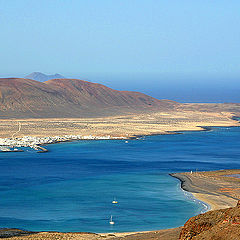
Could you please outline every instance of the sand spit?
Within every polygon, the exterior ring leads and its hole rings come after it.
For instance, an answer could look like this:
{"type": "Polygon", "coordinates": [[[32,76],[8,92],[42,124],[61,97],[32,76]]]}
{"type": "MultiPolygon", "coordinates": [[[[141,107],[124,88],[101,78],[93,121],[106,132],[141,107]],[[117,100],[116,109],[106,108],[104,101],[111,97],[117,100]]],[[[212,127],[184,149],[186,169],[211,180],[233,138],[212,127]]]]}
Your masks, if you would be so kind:
{"type": "Polygon", "coordinates": [[[177,178],[181,181],[181,185],[182,189],[192,193],[196,198],[210,205],[212,210],[222,209],[236,206],[237,203],[240,198],[240,178],[234,177],[230,175],[240,174],[240,170],[220,170],[218,171],[197,172],[175,173],[170,175],[177,178]]]}

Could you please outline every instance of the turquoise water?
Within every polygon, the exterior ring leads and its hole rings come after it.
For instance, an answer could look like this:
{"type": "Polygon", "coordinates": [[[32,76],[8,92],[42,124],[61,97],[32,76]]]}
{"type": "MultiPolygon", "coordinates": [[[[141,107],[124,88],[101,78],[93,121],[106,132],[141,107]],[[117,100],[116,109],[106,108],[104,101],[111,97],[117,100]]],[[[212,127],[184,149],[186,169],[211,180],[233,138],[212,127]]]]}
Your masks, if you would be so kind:
{"type": "Polygon", "coordinates": [[[190,196],[180,189],[180,184],[178,180],[169,176],[171,172],[240,168],[240,128],[234,127],[232,128],[215,128],[211,131],[205,132],[187,132],[183,134],[151,136],[138,140],[129,140],[127,144],[122,140],[96,141],[84,141],[47,145],[49,152],[40,154],[28,149],[24,152],[12,153],[1,153],[0,158],[0,227],[14,227],[38,231],[44,230],[73,231],[112,232],[150,230],[180,226],[190,217],[206,210],[206,206],[197,201],[193,201],[190,196]],[[109,224],[109,219],[112,214],[115,223],[114,227],[109,224]],[[119,203],[115,205],[111,203],[115,196],[119,203]]]}

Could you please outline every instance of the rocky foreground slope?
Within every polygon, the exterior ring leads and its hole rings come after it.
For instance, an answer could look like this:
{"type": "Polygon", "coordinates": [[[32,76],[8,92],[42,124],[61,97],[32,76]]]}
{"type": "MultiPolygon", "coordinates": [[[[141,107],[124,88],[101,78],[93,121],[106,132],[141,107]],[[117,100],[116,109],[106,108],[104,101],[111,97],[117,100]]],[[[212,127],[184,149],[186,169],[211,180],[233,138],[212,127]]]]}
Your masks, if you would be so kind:
{"type": "Polygon", "coordinates": [[[212,211],[190,218],[185,224],[180,234],[179,240],[240,240],[240,200],[236,207],[231,208],[212,211]]]}

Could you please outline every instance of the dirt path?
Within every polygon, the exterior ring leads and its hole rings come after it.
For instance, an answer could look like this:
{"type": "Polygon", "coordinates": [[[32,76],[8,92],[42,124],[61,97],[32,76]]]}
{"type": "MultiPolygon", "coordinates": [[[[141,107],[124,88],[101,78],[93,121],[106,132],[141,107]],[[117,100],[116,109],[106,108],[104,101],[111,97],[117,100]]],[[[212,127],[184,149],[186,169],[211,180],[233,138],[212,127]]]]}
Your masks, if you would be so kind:
{"type": "Polygon", "coordinates": [[[18,130],[14,133],[12,134],[11,138],[14,138],[15,135],[21,131],[21,122],[18,122],[18,130]]]}

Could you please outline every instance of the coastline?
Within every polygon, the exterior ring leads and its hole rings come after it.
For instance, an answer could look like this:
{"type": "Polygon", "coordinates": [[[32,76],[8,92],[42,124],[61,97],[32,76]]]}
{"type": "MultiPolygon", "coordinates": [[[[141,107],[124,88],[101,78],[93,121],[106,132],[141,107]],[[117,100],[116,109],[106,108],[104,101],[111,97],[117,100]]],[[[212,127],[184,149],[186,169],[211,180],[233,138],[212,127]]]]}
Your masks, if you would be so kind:
{"type": "MultiPolygon", "coordinates": [[[[198,180],[202,181],[205,177],[206,182],[210,181],[215,177],[221,178],[225,178],[227,174],[231,175],[233,173],[240,173],[240,170],[224,170],[224,175],[219,175],[216,173],[220,171],[213,171],[217,174],[210,176],[209,174],[212,172],[201,172],[190,174],[192,173],[182,173],[170,174],[171,176],[176,178],[180,180],[181,184],[181,188],[185,191],[189,192],[197,199],[205,203],[211,208],[206,211],[214,210],[231,207],[235,206],[237,201],[236,197],[231,196],[225,193],[220,193],[215,191],[211,188],[207,188],[201,184],[198,186],[199,183],[198,180]]],[[[233,121],[237,121],[238,125],[230,126],[216,126],[198,127],[202,129],[194,130],[188,130],[174,131],[162,133],[154,133],[146,135],[141,135],[120,137],[102,136],[97,137],[93,136],[89,137],[91,138],[76,139],[75,135],[71,140],[68,136],[67,139],[61,139],[57,141],[46,143],[42,143],[37,146],[39,147],[48,144],[53,144],[57,143],[70,141],[89,140],[106,140],[125,139],[140,138],[146,136],[154,135],[171,134],[180,134],[180,132],[197,131],[207,131],[211,130],[211,127],[234,127],[239,126],[239,121],[235,120],[233,121]]],[[[96,235],[104,236],[104,239],[120,239],[120,237],[124,237],[125,240],[127,236],[130,236],[142,234],[148,236],[148,234],[160,234],[160,231],[166,231],[164,230],[155,231],[140,232],[122,233],[113,233],[99,234],[89,233],[91,237],[96,235]]],[[[36,233],[43,236],[44,232],[42,233],[36,233]]],[[[88,238],[91,239],[102,239],[100,238],[88,238]]],[[[88,233],[80,233],[85,235],[88,233]]],[[[52,239],[50,238],[42,238],[45,239],[52,239]]],[[[59,233],[60,235],[65,233],[59,233]]]]}
{"type": "Polygon", "coordinates": [[[140,139],[149,136],[166,135],[183,134],[186,132],[195,132],[193,131],[200,132],[211,131],[215,127],[239,127],[240,125],[239,120],[233,120],[237,123],[235,125],[231,125],[223,126],[219,125],[207,126],[195,126],[200,129],[194,130],[186,130],[166,131],[162,133],[154,133],[134,135],[118,136],[104,135],[99,136],[97,135],[75,135],[53,136],[38,137],[34,136],[24,136],[21,138],[0,138],[0,153],[1,152],[22,152],[22,150],[16,149],[16,151],[10,149],[3,151],[1,148],[9,147],[10,148],[25,147],[29,147],[39,151],[38,153],[48,152],[48,150],[42,147],[50,144],[54,144],[58,143],[78,141],[85,140],[121,140],[140,139]]]}
{"type": "Polygon", "coordinates": [[[175,173],[169,175],[180,180],[181,184],[181,188],[186,191],[191,193],[195,198],[205,203],[211,207],[208,211],[222,209],[236,206],[238,199],[240,199],[240,191],[237,184],[240,184],[240,178],[231,177],[232,174],[239,174],[240,170],[224,170],[204,172],[197,172],[175,173]]]}
{"type": "Polygon", "coordinates": [[[96,136],[88,135],[90,136],[72,135],[66,135],[64,136],[43,137],[39,137],[25,136],[22,138],[14,138],[16,139],[10,138],[0,138],[0,147],[1,152],[18,152],[16,151],[11,150],[11,148],[24,147],[28,147],[33,148],[33,149],[38,151],[39,153],[48,152],[48,150],[42,147],[49,144],[53,144],[65,142],[79,141],[82,140],[121,140],[125,139],[121,137],[101,136],[96,136]],[[1,149],[2,147],[4,150],[1,149]]]}
{"type": "MultiPolygon", "coordinates": [[[[231,207],[235,207],[240,197],[240,191],[239,186],[240,182],[240,178],[234,177],[233,174],[240,174],[240,169],[233,169],[229,170],[223,170],[192,173],[190,172],[169,174],[174,177],[180,180],[182,190],[192,193],[194,197],[210,205],[212,207],[207,211],[231,207]]],[[[8,239],[17,240],[49,240],[60,239],[65,240],[69,239],[76,240],[99,240],[103,239],[116,240],[160,239],[163,240],[177,240],[183,227],[176,227],[178,228],[149,231],[130,232],[116,233],[89,233],[83,232],[79,233],[43,232],[30,232],[14,229],[0,230],[0,236],[6,231],[9,235],[5,237],[0,237],[3,239],[8,239]]]]}
{"type": "Polygon", "coordinates": [[[188,196],[190,195],[186,196],[193,199],[190,200],[195,200],[199,201],[202,205],[206,206],[206,211],[203,212],[205,212],[212,211],[210,210],[215,210],[215,204],[210,201],[209,200],[205,193],[201,194],[194,191],[196,191],[191,185],[191,181],[188,177],[183,174],[179,173],[171,173],[170,176],[176,178],[180,181],[180,189],[185,193],[190,194],[191,197],[188,196]]]}
{"type": "Polygon", "coordinates": [[[130,115],[121,115],[112,117],[94,118],[67,118],[25,119],[0,119],[0,146],[3,145],[9,146],[14,145],[41,145],[60,142],[80,140],[92,140],[127,139],[138,138],[142,136],[146,136],[172,134],[178,134],[190,131],[209,131],[213,127],[231,127],[240,126],[236,113],[224,112],[178,111],[171,112],[158,112],[146,114],[130,115]]]}
{"type": "Polygon", "coordinates": [[[199,213],[199,214],[207,212],[212,210],[212,206],[203,199],[199,198],[198,196],[193,193],[189,191],[187,191],[182,188],[181,189],[181,185],[180,188],[183,192],[186,197],[192,201],[196,202],[201,205],[202,205],[204,209],[199,213]]]}
{"type": "MultiPolygon", "coordinates": [[[[240,169],[233,169],[231,170],[224,170],[200,172],[173,173],[169,175],[180,180],[182,190],[192,194],[197,199],[212,207],[206,211],[235,207],[240,197],[240,190],[239,186],[240,182],[240,178],[234,177],[238,174],[240,174],[240,169]]],[[[75,232],[64,233],[58,232],[31,232],[14,229],[0,230],[0,238],[5,239],[20,240],[47,240],[60,239],[65,240],[69,239],[78,240],[98,240],[102,239],[117,240],[125,239],[124,240],[152,239],[171,240],[177,240],[183,227],[176,227],[178,228],[149,231],[130,232],[110,233],[89,233],[83,232],[79,233],[75,232]],[[6,231],[6,239],[4,236],[6,231]]]]}

